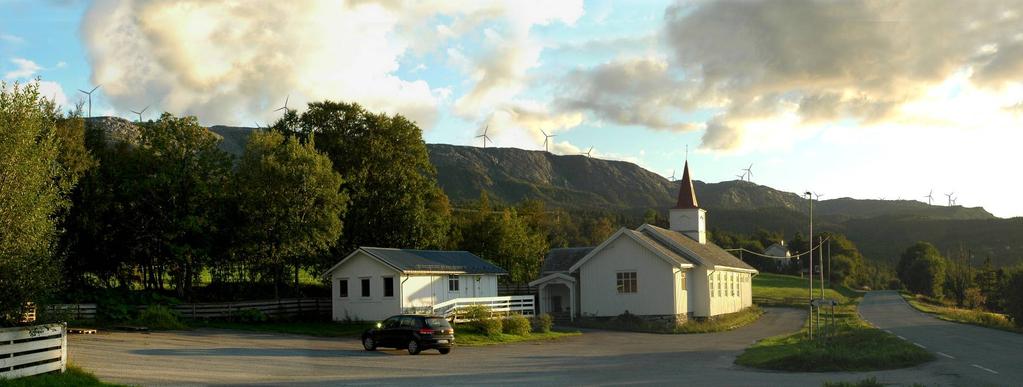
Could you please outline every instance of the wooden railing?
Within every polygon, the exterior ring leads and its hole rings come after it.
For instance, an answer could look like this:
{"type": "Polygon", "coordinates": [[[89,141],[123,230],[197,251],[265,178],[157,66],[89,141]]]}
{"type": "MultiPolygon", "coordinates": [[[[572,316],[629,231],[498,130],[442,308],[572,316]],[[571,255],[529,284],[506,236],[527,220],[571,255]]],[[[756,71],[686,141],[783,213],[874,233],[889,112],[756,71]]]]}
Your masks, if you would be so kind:
{"type": "Polygon", "coordinates": [[[448,317],[454,316],[457,319],[461,310],[467,307],[475,305],[482,305],[488,307],[496,314],[510,314],[535,315],[535,297],[532,295],[518,295],[516,296],[482,297],[478,298],[460,298],[454,299],[437,304],[432,307],[432,314],[448,317]]]}
{"type": "MultiPolygon", "coordinates": [[[[329,299],[308,298],[302,299],[263,300],[217,303],[204,303],[182,304],[167,307],[179,313],[183,317],[193,319],[207,319],[228,318],[239,312],[250,309],[257,310],[269,317],[277,317],[301,315],[329,315],[331,311],[331,303],[329,299]]],[[[95,320],[97,313],[97,304],[59,304],[46,307],[52,312],[65,316],[70,320],[95,320]]],[[[137,310],[146,309],[145,305],[131,307],[137,310]]]]}
{"type": "Polygon", "coordinates": [[[11,379],[55,371],[64,371],[67,363],[67,344],[66,327],[62,324],[50,324],[41,326],[8,328],[0,329],[0,379],[11,379]]]}

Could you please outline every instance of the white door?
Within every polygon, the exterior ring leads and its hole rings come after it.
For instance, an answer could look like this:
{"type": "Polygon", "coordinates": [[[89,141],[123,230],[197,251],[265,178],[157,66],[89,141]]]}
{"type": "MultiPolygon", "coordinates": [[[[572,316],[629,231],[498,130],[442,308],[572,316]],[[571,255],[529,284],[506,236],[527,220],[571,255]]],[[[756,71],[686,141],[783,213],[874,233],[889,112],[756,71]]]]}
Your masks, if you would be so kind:
{"type": "Polygon", "coordinates": [[[481,278],[480,276],[474,276],[473,278],[472,291],[472,297],[479,297],[483,293],[482,289],[481,278]]]}

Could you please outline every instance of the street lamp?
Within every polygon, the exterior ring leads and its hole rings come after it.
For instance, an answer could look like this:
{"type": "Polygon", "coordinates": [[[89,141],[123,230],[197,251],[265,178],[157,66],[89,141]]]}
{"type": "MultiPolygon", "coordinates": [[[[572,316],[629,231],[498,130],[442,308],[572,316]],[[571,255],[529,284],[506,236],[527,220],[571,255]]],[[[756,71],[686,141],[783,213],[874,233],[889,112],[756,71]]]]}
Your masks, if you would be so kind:
{"type": "Polygon", "coordinates": [[[808,240],[810,248],[808,254],[809,259],[808,274],[809,279],[808,294],[809,298],[808,302],[809,306],[808,315],[809,328],[808,332],[811,339],[813,338],[813,329],[814,325],[813,316],[813,238],[813,193],[808,191],[804,193],[807,197],[809,201],[809,238],[808,240]]]}

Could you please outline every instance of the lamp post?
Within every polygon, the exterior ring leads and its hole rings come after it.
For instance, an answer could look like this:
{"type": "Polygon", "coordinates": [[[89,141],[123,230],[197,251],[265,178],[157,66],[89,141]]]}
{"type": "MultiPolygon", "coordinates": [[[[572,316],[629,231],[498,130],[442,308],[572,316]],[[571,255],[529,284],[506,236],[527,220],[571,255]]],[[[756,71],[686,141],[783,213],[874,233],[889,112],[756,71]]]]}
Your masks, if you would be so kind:
{"type": "Polygon", "coordinates": [[[813,193],[808,191],[803,194],[807,195],[809,202],[809,236],[808,240],[810,247],[808,254],[809,261],[808,272],[809,282],[808,291],[809,301],[808,299],[809,306],[808,317],[809,327],[808,332],[811,339],[813,338],[814,329],[813,312],[813,233],[813,193]]]}

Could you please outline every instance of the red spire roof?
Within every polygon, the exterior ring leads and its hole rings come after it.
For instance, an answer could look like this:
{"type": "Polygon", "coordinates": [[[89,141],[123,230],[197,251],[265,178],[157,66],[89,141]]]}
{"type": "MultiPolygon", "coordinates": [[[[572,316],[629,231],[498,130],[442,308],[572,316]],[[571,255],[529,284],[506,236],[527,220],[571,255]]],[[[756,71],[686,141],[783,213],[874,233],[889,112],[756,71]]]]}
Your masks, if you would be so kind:
{"type": "Polygon", "coordinates": [[[688,161],[685,161],[684,172],[681,182],[677,203],[674,208],[677,209],[695,209],[699,208],[695,192],[688,167],[688,161]]]}

